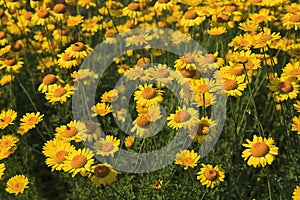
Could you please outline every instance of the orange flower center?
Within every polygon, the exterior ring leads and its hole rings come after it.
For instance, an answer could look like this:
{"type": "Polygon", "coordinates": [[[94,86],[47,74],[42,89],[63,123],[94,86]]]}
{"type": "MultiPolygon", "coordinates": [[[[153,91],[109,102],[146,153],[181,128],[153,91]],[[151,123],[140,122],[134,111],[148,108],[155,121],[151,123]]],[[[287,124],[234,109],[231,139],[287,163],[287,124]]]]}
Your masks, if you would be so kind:
{"type": "Polygon", "coordinates": [[[109,152],[114,149],[114,145],[110,143],[106,143],[102,145],[101,150],[105,152],[109,152]]]}
{"type": "Polygon", "coordinates": [[[288,93],[293,91],[293,89],[294,89],[292,84],[286,81],[282,81],[284,82],[280,82],[278,85],[278,89],[283,93],[288,93]]]}
{"type": "Polygon", "coordinates": [[[69,155],[68,154],[68,152],[63,150],[62,150],[58,152],[57,152],[56,156],[54,158],[55,162],[59,164],[60,164],[65,160],[65,156],[69,155]]]}
{"type": "Polygon", "coordinates": [[[260,15],[261,16],[257,16],[254,20],[254,22],[259,23],[263,21],[264,21],[265,17],[260,15]]]}
{"type": "Polygon", "coordinates": [[[28,11],[24,13],[23,12],[23,16],[25,20],[31,20],[31,16],[32,18],[33,13],[29,11],[28,11]]]}
{"type": "Polygon", "coordinates": [[[0,39],[3,39],[5,36],[5,34],[2,30],[0,33],[0,39]]]}
{"type": "Polygon", "coordinates": [[[60,97],[61,97],[68,92],[67,91],[65,88],[58,88],[54,91],[53,96],[53,97],[57,98],[60,97]]]}
{"type": "Polygon", "coordinates": [[[184,18],[188,20],[192,20],[198,17],[198,15],[195,11],[191,10],[190,10],[186,12],[185,11],[184,18]]]}
{"type": "Polygon", "coordinates": [[[37,123],[38,119],[36,116],[32,116],[34,117],[30,117],[26,122],[27,125],[33,125],[37,123]]]}
{"type": "Polygon", "coordinates": [[[159,3],[167,3],[171,0],[158,0],[159,3]]]}
{"type": "Polygon", "coordinates": [[[269,152],[269,148],[267,144],[263,142],[257,142],[251,146],[251,150],[250,150],[253,157],[263,157],[269,152]]]}
{"type": "Polygon", "coordinates": [[[85,50],[85,45],[81,42],[76,42],[76,43],[72,45],[72,50],[78,52],[85,50]]]}
{"type": "Polygon", "coordinates": [[[181,59],[182,62],[188,64],[193,63],[194,62],[194,58],[192,56],[188,55],[184,55],[181,59]]]}
{"type": "Polygon", "coordinates": [[[20,51],[22,48],[21,44],[19,42],[15,42],[11,45],[11,49],[16,52],[16,51],[20,51]]]}
{"type": "Polygon", "coordinates": [[[255,65],[251,62],[249,61],[246,63],[245,64],[246,69],[252,69],[254,66],[255,65]]]}
{"type": "Polygon", "coordinates": [[[259,40],[263,42],[267,41],[272,40],[273,37],[269,34],[268,33],[264,33],[260,36],[259,40]]]}
{"type": "Polygon", "coordinates": [[[182,163],[186,166],[191,164],[194,163],[194,159],[193,159],[189,157],[186,157],[182,159],[182,163]]]}
{"type": "Polygon", "coordinates": [[[152,99],[157,96],[157,93],[156,89],[148,87],[148,88],[143,89],[142,93],[142,97],[145,99],[152,99]]]}
{"type": "Polygon", "coordinates": [[[300,75],[300,69],[292,69],[290,73],[290,75],[296,76],[300,75]]]}
{"type": "Polygon", "coordinates": [[[7,124],[11,122],[12,118],[10,117],[5,117],[1,119],[0,120],[0,124],[7,124]]]}
{"type": "Polygon", "coordinates": [[[244,47],[248,45],[250,43],[246,40],[244,39],[240,41],[240,46],[244,46],[244,47]]]}
{"type": "Polygon", "coordinates": [[[150,63],[150,59],[146,57],[142,58],[140,58],[137,62],[137,66],[142,67],[146,66],[150,63]]]}
{"type": "Polygon", "coordinates": [[[165,22],[159,21],[157,24],[158,27],[161,28],[165,28],[167,25],[165,22]]]}
{"type": "Polygon", "coordinates": [[[113,29],[109,29],[105,32],[105,36],[108,37],[113,37],[111,36],[115,35],[115,30],[113,29]]]}
{"type": "Polygon", "coordinates": [[[184,68],[179,72],[183,75],[181,76],[184,76],[186,78],[191,78],[195,76],[196,74],[196,70],[191,69],[191,70],[184,68]]]}
{"type": "Polygon", "coordinates": [[[176,113],[174,116],[174,121],[178,123],[186,122],[187,121],[191,118],[191,114],[184,110],[181,110],[177,112],[176,113]]]}
{"type": "Polygon", "coordinates": [[[19,191],[22,190],[22,189],[24,185],[23,183],[19,182],[17,183],[13,186],[13,188],[15,191],[19,191]]]}
{"type": "Polygon", "coordinates": [[[67,126],[67,127],[62,133],[63,136],[65,137],[69,137],[70,138],[74,136],[78,133],[76,128],[72,126],[71,127],[67,126]]]}
{"type": "Polygon", "coordinates": [[[66,12],[66,6],[64,4],[58,3],[60,4],[57,4],[54,6],[53,11],[56,13],[62,13],[66,12]]]}
{"type": "Polygon", "coordinates": [[[159,69],[158,68],[157,73],[156,75],[159,77],[157,78],[166,78],[170,76],[170,74],[168,70],[166,69],[159,69]]]}
{"type": "Polygon", "coordinates": [[[136,124],[141,127],[145,127],[146,126],[150,123],[146,116],[142,115],[139,115],[136,119],[136,124]]]}
{"type": "Polygon", "coordinates": [[[197,87],[196,92],[201,93],[205,93],[209,91],[209,89],[207,85],[201,85],[197,87]]]}
{"type": "Polygon", "coordinates": [[[87,158],[85,156],[81,155],[77,155],[72,159],[71,163],[71,167],[76,169],[79,168],[83,167],[87,162],[87,158]]]}
{"type": "Polygon", "coordinates": [[[0,17],[1,19],[3,15],[4,17],[4,10],[2,9],[0,9],[0,17]]]}
{"type": "Polygon", "coordinates": [[[110,171],[110,170],[107,166],[103,165],[99,165],[95,167],[94,172],[95,176],[99,178],[103,178],[109,175],[110,171]]]}
{"type": "Polygon", "coordinates": [[[138,3],[131,3],[128,5],[128,9],[132,11],[139,11],[140,9],[140,7],[138,3]]]}
{"type": "Polygon", "coordinates": [[[244,72],[242,67],[235,66],[231,66],[229,70],[229,73],[235,75],[235,76],[239,76],[243,74],[244,72]]]}
{"type": "Polygon", "coordinates": [[[217,58],[212,54],[207,54],[204,58],[204,62],[205,64],[209,64],[213,63],[217,61],[217,58]]]}
{"type": "Polygon", "coordinates": [[[206,135],[206,132],[203,130],[209,126],[205,124],[199,124],[198,127],[197,131],[197,135],[201,135],[199,136],[204,135],[206,135]]]}
{"type": "Polygon", "coordinates": [[[40,18],[47,18],[49,15],[50,14],[48,10],[46,9],[42,9],[44,8],[40,9],[41,10],[37,11],[37,16],[40,18]]]}
{"type": "Polygon", "coordinates": [[[54,84],[57,80],[56,76],[52,74],[47,74],[43,79],[43,84],[45,85],[49,85],[54,84]]]}
{"type": "Polygon", "coordinates": [[[229,5],[225,6],[225,11],[227,12],[231,12],[236,11],[236,6],[232,5],[229,5]]]}
{"type": "Polygon", "coordinates": [[[223,14],[219,16],[218,15],[217,22],[225,22],[229,21],[230,17],[229,19],[229,16],[223,14]]]}
{"type": "Polygon", "coordinates": [[[96,126],[94,122],[92,121],[88,121],[84,123],[86,124],[85,125],[87,130],[86,134],[91,134],[95,132],[96,130],[96,126]]]}
{"type": "Polygon", "coordinates": [[[217,171],[214,169],[206,169],[205,172],[205,176],[208,180],[213,181],[217,179],[218,175],[217,171]]]}
{"type": "Polygon", "coordinates": [[[17,64],[17,60],[15,58],[11,57],[6,59],[5,58],[4,63],[8,66],[12,66],[17,64]]]}
{"type": "Polygon", "coordinates": [[[227,79],[223,82],[224,88],[226,90],[234,90],[238,88],[238,84],[233,80],[227,79]]]}
{"type": "Polygon", "coordinates": [[[300,22],[300,15],[294,14],[290,16],[289,21],[294,22],[300,22]]]}

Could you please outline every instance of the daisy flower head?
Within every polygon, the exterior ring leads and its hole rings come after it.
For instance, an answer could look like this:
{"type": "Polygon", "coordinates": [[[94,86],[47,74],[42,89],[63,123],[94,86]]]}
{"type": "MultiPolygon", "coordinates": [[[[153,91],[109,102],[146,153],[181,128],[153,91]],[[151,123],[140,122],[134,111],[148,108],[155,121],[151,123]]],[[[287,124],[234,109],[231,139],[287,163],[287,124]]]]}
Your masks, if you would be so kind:
{"type": "Polygon", "coordinates": [[[101,103],[111,103],[116,100],[118,99],[118,91],[117,89],[113,89],[103,93],[101,97],[101,103]]]}
{"type": "Polygon", "coordinates": [[[205,139],[206,139],[208,135],[207,134],[209,133],[210,129],[216,126],[216,122],[212,120],[207,117],[201,117],[201,118],[198,125],[196,134],[194,138],[194,141],[196,141],[200,144],[202,144],[205,139]]]}
{"type": "Polygon", "coordinates": [[[151,187],[154,189],[160,189],[162,187],[163,181],[164,180],[159,179],[157,180],[156,180],[154,184],[153,183],[151,187]]]}
{"type": "Polygon", "coordinates": [[[152,68],[145,70],[145,74],[150,78],[148,79],[155,79],[158,85],[162,86],[165,84],[171,84],[174,80],[176,77],[176,75],[174,71],[165,64],[158,64],[158,65],[152,68]]]}
{"type": "Polygon", "coordinates": [[[243,77],[238,77],[232,76],[230,77],[222,78],[223,85],[225,92],[227,96],[233,96],[235,97],[242,96],[242,92],[244,91],[247,86],[247,83],[245,83],[245,78],[243,77]]]}
{"type": "Polygon", "coordinates": [[[81,130],[78,134],[80,137],[82,141],[86,141],[90,142],[94,141],[98,139],[101,132],[100,124],[95,122],[91,120],[88,120],[83,123],[79,123],[78,125],[78,129],[81,130]]]}
{"type": "Polygon", "coordinates": [[[94,162],[93,155],[93,154],[89,149],[85,148],[77,150],[76,150],[72,152],[66,156],[65,157],[64,165],[63,170],[66,172],[72,173],[72,177],[75,177],[76,174],[79,173],[83,176],[87,176],[86,175],[91,172],[91,167],[94,162]]]}
{"type": "Polygon", "coordinates": [[[63,169],[66,156],[72,152],[75,151],[75,147],[73,146],[66,140],[56,139],[56,138],[50,142],[48,141],[43,148],[43,154],[47,157],[45,162],[47,166],[52,168],[52,171],[57,170],[59,171],[63,169]]]}
{"type": "Polygon", "coordinates": [[[207,30],[207,33],[210,35],[215,36],[219,36],[227,32],[226,28],[224,27],[213,27],[215,28],[211,28],[210,30],[207,30]]]}
{"type": "Polygon", "coordinates": [[[18,59],[14,56],[8,55],[4,60],[0,60],[0,69],[5,69],[7,73],[8,72],[19,73],[24,63],[21,59],[18,59]]]}
{"type": "Polygon", "coordinates": [[[135,137],[133,136],[127,136],[125,139],[124,143],[127,148],[131,148],[133,146],[135,139],[135,137]]]}
{"type": "Polygon", "coordinates": [[[97,74],[89,69],[79,69],[78,71],[74,71],[71,75],[71,76],[74,80],[74,82],[75,82],[79,81],[85,85],[90,84],[91,84],[98,78],[98,74],[97,74]]]}
{"type": "Polygon", "coordinates": [[[85,127],[84,123],[76,120],[73,120],[66,125],[62,125],[58,127],[55,129],[56,133],[56,135],[55,133],[56,138],[60,138],[61,139],[70,141],[74,140],[75,142],[79,142],[81,141],[81,137],[79,135],[84,131],[84,127],[85,127]]]}
{"type": "Polygon", "coordinates": [[[153,84],[146,84],[138,86],[139,90],[135,91],[134,94],[134,100],[136,100],[136,103],[143,106],[149,107],[154,105],[159,104],[163,101],[163,97],[162,96],[163,91],[155,88],[153,88],[153,84]]]}
{"type": "Polygon", "coordinates": [[[300,62],[298,61],[293,63],[289,63],[283,68],[283,72],[281,76],[282,77],[286,79],[298,79],[296,80],[300,81],[300,62]]]}
{"type": "Polygon", "coordinates": [[[48,92],[46,94],[46,98],[50,103],[55,104],[56,102],[60,102],[58,103],[62,104],[67,101],[67,99],[71,97],[71,96],[74,92],[73,93],[74,88],[75,87],[68,84],[64,85],[66,86],[61,86],[54,84],[54,85],[50,87],[48,92]]]}
{"type": "Polygon", "coordinates": [[[91,110],[95,113],[91,114],[92,117],[96,117],[98,115],[102,116],[102,117],[112,112],[112,108],[111,105],[104,103],[97,103],[96,105],[91,108],[91,110]]]}
{"type": "Polygon", "coordinates": [[[173,10],[171,9],[175,6],[173,5],[176,5],[176,0],[157,0],[154,5],[154,9],[155,9],[161,12],[161,11],[166,10],[173,10]]]}
{"type": "Polygon", "coordinates": [[[140,46],[149,45],[149,43],[148,42],[152,40],[153,37],[147,33],[144,33],[142,34],[130,36],[125,39],[126,45],[126,47],[133,46],[140,46]]]}
{"type": "Polygon", "coordinates": [[[14,152],[17,148],[17,147],[16,143],[20,140],[17,137],[11,134],[7,135],[3,135],[0,140],[0,160],[1,160],[8,157],[9,156],[14,153],[14,152]]]}
{"type": "Polygon", "coordinates": [[[287,30],[294,29],[296,32],[299,28],[300,30],[300,12],[295,12],[297,13],[289,13],[285,14],[282,18],[283,25],[287,30]]]}
{"type": "Polygon", "coordinates": [[[48,74],[44,76],[41,84],[39,85],[38,90],[39,91],[43,92],[41,93],[46,93],[50,87],[52,85],[58,82],[59,81],[59,77],[53,74],[48,74]]]}
{"type": "Polygon", "coordinates": [[[89,9],[91,7],[96,7],[96,2],[95,4],[94,0],[78,0],[78,5],[82,7],[86,7],[84,8],[89,9]]]}
{"type": "Polygon", "coordinates": [[[24,192],[24,189],[28,188],[29,186],[28,187],[29,182],[28,178],[23,175],[16,175],[12,177],[7,181],[7,186],[5,190],[6,192],[17,195],[24,192]]]}
{"type": "Polygon", "coordinates": [[[275,159],[275,156],[278,155],[278,149],[279,148],[274,145],[274,140],[271,138],[265,138],[258,136],[254,135],[253,137],[253,141],[248,140],[247,138],[247,143],[242,144],[243,146],[247,148],[247,149],[242,152],[242,157],[245,161],[248,160],[247,163],[249,166],[258,167],[265,167],[268,163],[270,166],[275,159]]]}
{"type": "Polygon", "coordinates": [[[57,63],[60,68],[69,69],[70,69],[76,66],[79,66],[82,61],[81,59],[70,56],[70,54],[66,52],[64,52],[62,53],[57,55],[58,57],[57,63]]]}
{"type": "Polygon", "coordinates": [[[179,23],[180,23],[180,25],[184,27],[188,27],[197,26],[201,24],[206,18],[204,15],[199,13],[198,10],[189,10],[185,12],[179,23]]]}
{"type": "Polygon", "coordinates": [[[131,18],[138,18],[142,16],[142,14],[141,9],[142,11],[140,4],[136,2],[131,2],[133,3],[130,3],[127,7],[123,8],[122,13],[123,16],[127,16],[131,18]]]}
{"type": "Polygon", "coordinates": [[[293,197],[292,195],[293,200],[299,200],[300,198],[300,185],[298,186],[296,186],[293,192],[293,197]]]}
{"type": "Polygon", "coordinates": [[[54,16],[53,11],[50,10],[50,8],[45,8],[45,6],[42,6],[39,10],[35,11],[37,12],[33,14],[31,19],[34,24],[41,25],[43,26],[54,22],[55,20],[54,16]]]}
{"type": "Polygon", "coordinates": [[[84,19],[83,21],[84,17],[80,15],[75,15],[77,16],[69,16],[67,20],[67,26],[69,27],[73,27],[78,25],[84,21],[84,19]]]}
{"type": "Polygon", "coordinates": [[[9,125],[14,123],[12,122],[16,119],[17,115],[17,112],[13,111],[15,110],[9,109],[7,110],[2,110],[0,114],[0,129],[2,129],[2,130],[8,126],[9,125]]]}
{"type": "Polygon", "coordinates": [[[190,167],[193,168],[198,165],[197,164],[200,158],[201,157],[197,154],[198,153],[193,151],[195,150],[188,151],[190,150],[184,150],[176,154],[175,164],[182,165],[184,166],[184,170],[186,170],[190,167]]]}
{"type": "Polygon", "coordinates": [[[24,115],[23,116],[20,120],[20,126],[21,126],[29,130],[30,129],[31,129],[35,128],[37,124],[43,120],[43,118],[44,114],[39,113],[41,112],[34,113],[35,112],[31,113],[27,113],[24,115]]]}
{"type": "Polygon", "coordinates": [[[4,163],[0,163],[0,180],[4,180],[3,179],[4,172],[6,168],[4,163]]]}
{"type": "Polygon", "coordinates": [[[225,175],[225,173],[222,167],[218,165],[217,164],[214,168],[211,164],[202,164],[202,166],[200,170],[197,174],[198,174],[197,179],[198,180],[200,181],[202,185],[207,187],[208,188],[213,188],[219,185],[220,185],[220,183],[224,181],[225,175]]]}
{"type": "Polygon", "coordinates": [[[15,76],[11,75],[3,75],[0,80],[0,85],[2,86],[7,84],[14,80],[15,76]]]}
{"type": "Polygon", "coordinates": [[[294,105],[293,103],[294,109],[295,107],[296,112],[300,113],[300,102],[298,99],[294,105]]]}
{"type": "Polygon", "coordinates": [[[128,70],[124,72],[124,77],[125,75],[126,79],[133,80],[139,80],[143,82],[148,80],[148,78],[145,73],[145,70],[142,68],[138,66],[134,66],[136,67],[131,68],[128,70]]]}
{"type": "Polygon", "coordinates": [[[179,106],[177,110],[176,110],[175,114],[170,114],[170,116],[166,119],[170,121],[167,124],[169,127],[174,129],[177,130],[180,128],[188,129],[190,130],[196,126],[198,122],[198,111],[195,109],[191,107],[187,107],[184,105],[181,109],[179,106]]]}
{"type": "Polygon", "coordinates": [[[96,154],[103,156],[109,156],[114,157],[114,154],[119,150],[120,140],[111,135],[106,135],[106,137],[105,138],[101,138],[96,141],[93,146],[96,152],[96,154]]]}
{"type": "Polygon", "coordinates": [[[270,80],[270,84],[268,85],[269,89],[273,92],[273,96],[276,102],[284,101],[288,99],[296,99],[299,92],[299,87],[300,87],[297,81],[285,79],[281,77],[282,78],[274,78],[270,80]]]}
{"type": "Polygon", "coordinates": [[[92,171],[93,175],[91,178],[91,180],[97,187],[101,185],[106,186],[104,185],[111,184],[116,180],[117,175],[117,171],[110,165],[106,163],[102,163],[104,164],[98,164],[92,167],[92,171]]]}
{"type": "Polygon", "coordinates": [[[300,116],[297,117],[296,115],[292,120],[293,124],[292,122],[292,126],[291,130],[294,131],[296,131],[299,135],[300,133],[300,116]]]}
{"type": "Polygon", "coordinates": [[[78,59],[85,59],[92,50],[92,48],[85,44],[81,42],[77,42],[73,44],[64,51],[70,55],[70,56],[75,58],[78,59]]]}

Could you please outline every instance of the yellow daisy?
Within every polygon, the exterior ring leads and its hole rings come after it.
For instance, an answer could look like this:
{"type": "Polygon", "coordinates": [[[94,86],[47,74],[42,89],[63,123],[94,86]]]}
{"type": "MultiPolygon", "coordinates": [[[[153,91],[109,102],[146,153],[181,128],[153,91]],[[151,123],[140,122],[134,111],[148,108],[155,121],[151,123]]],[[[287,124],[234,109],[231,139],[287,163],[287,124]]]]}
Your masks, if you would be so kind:
{"type": "Polygon", "coordinates": [[[67,26],[69,27],[73,27],[78,25],[83,22],[84,17],[80,15],[75,15],[77,16],[69,16],[67,20],[67,26]]]}
{"type": "Polygon", "coordinates": [[[300,112],[300,102],[298,99],[295,104],[293,104],[294,107],[299,114],[300,112]]]}
{"type": "Polygon", "coordinates": [[[299,92],[299,84],[295,81],[282,78],[274,78],[270,80],[270,84],[268,85],[269,89],[273,92],[273,96],[275,100],[275,101],[279,102],[280,101],[284,101],[288,99],[296,99],[299,92]]]}
{"type": "Polygon", "coordinates": [[[2,86],[7,84],[14,80],[15,76],[11,75],[3,75],[0,80],[0,85],[2,86]]]}
{"type": "Polygon", "coordinates": [[[2,110],[0,114],[0,129],[2,129],[2,130],[8,126],[9,125],[14,123],[12,122],[16,119],[17,115],[17,112],[13,111],[12,109],[8,109],[7,111],[2,110]]]}
{"type": "Polygon", "coordinates": [[[278,149],[279,148],[274,145],[274,140],[271,138],[265,138],[254,135],[253,140],[254,141],[250,141],[249,139],[246,140],[248,144],[244,143],[243,146],[249,148],[242,152],[242,157],[245,161],[248,160],[247,163],[249,166],[258,167],[264,167],[268,164],[271,165],[274,160],[276,155],[278,155],[278,149]]]}
{"type": "Polygon", "coordinates": [[[188,151],[190,150],[184,150],[176,154],[175,164],[182,165],[184,166],[184,170],[186,170],[190,167],[193,168],[198,165],[197,164],[200,158],[200,157],[194,150],[188,151]]]}
{"type": "Polygon", "coordinates": [[[112,108],[111,105],[104,103],[97,103],[96,105],[91,108],[91,109],[94,113],[90,115],[93,117],[97,116],[98,115],[103,116],[107,115],[107,114],[112,112],[112,108]]]}
{"type": "Polygon", "coordinates": [[[70,56],[70,54],[66,52],[62,53],[57,55],[58,57],[57,63],[60,68],[70,69],[76,66],[79,66],[81,62],[81,59],[78,59],[74,57],[70,56]]]}
{"type": "Polygon", "coordinates": [[[184,27],[188,27],[197,26],[201,24],[206,18],[203,14],[201,15],[198,11],[194,10],[189,10],[187,11],[186,11],[180,21],[180,25],[184,27]]]}
{"type": "Polygon", "coordinates": [[[72,152],[66,156],[65,157],[64,165],[63,170],[66,172],[72,173],[72,177],[73,177],[78,173],[79,173],[83,176],[85,176],[89,173],[91,172],[91,167],[94,162],[93,155],[93,153],[89,150],[87,148],[83,148],[83,149],[76,150],[72,152]]]}
{"type": "Polygon", "coordinates": [[[295,131],[299,134],[300,134],[300,116],[296,117],[296,116],[291,120],[293,121],[292,125],[292,129],[290,130],[295,131]]]}
{"type": "Polygon", "coordinates": [[[5,69],[7,73],[8,72],[19,73],[24,63],[21,59],[17,60],[17,58],[13,56],[5,56],[7,57],[3,60],[5,61],[0,60],[0,69],[5,69]]]}
{"type": "Polygon", "coordinates": [[[153,183],[151,187],[154,189],[160,189],[162,186],[163,180],[157,179],[159,180],[156,180],[154,184],[153,183]]]}
{"type": "Polygon", "coordinates": [[[131,148],[133,146],[135,139],[135,137],[133,136],[128,136],[126,137],[124,142],[126,147],[129,148],[131,148]]]}
{"type": "Polygon", "coordinates": [[[0,163],[0,180],[4,180],[3,179],[4,172],[6,168],[4,163],[0,163]]]}
{"type": "Polygon", "coordinates": [[[106,137],[105,138],[101,138],[95,142],[93,147],[98,155],[105,156],[110,156],[114,157],[114,154],[119,150],[120,140],[111,135],[106,135],[106,137]]]}
{"type": "Polygon", "coordinates": [[[10,178],[7,182],[7,186],[5,190],[6,192],[17,195],[24,192],[24,189],[28,188],[28,184],[29,184],[28,178],[23,175],[15,175],[14,177],[10,178]]]}
{"type": "Polygon", "coordinates": [[[24,115],[23,116],[20,120],[20,126],[27,127],[25,128],[31,129],[35,128],[37,124],[43,120],[43,118],[44,114],[42,114],[39,112],[35,113],[27,113],[24,115]]]}
{"type": "Polygon", "coordinates": [[[244,91],[247,86],[247,84],[243,81],[245,81],[244,77],[236,77],[232,76],[230,77],[222,78],[223,85],[225,92],[227,96],[233,96],[238,97],[236,96],[241,96],[243,91],[244,91]]]}
{"type": "Polygon", "coordinates": [[[293,198],[292,196],[293,200],[300,200],[300,186],[296,186],[293,192],[293,198]]]}
{"type": "Polygon", "coordinates": [[[64,51],[69,54],[72,57],[79,59],[85,59],[92,50],[92,48],[85,44],[81,42],[77,42],[73,44],[64,51]]]}
{"type": "Polygon", "coordinates": [[[218,36],[223,34],[226,33],[226,28],[224,27],[215,27],[213,28],[209,29],[211,30],[207,30],[207,33],[210,35],[214,36],[218,36]]]}
{"type": "Polygon", "coordinates": [[[154,9],[155,9],[161,12],[161,11],[166,10],[173,10],[171,9],[175,6],[173,5],[176,5],[176,0],[157,0],[154,5],[154,9]]]}
{"type": "Polygon", "coordinates": [[[60,102],[58,103],[62,104],[67,101],[67,98],[70,98],[73,93],[74,88],[75,87],[68,84],[67,84],[63,87],[55,84],[49,88],[49,90],[46,94],[46,99],[50,101],[49,102],[53,104],[57,102],[60,102]]]}
{"type": "Polygon", "coordinates": [[[212,165],[208,164],[202,164],[202,167],[198,173],[197,180],[199,180],[203,186],[205,186],[208,188],[213,188],[219,185],[220,185],[220,183],[224,181],[225,175],[225,173],[222,167],[218,165],[217,164],[214,168],[212,165]]]}
{"type": "Polygon", "coordinates": [[[43,26],[54,22],[55,20],[54,16],[53,11],[50,11],[50,8],[45,8],[44,6],[42,7],[33,14],[31,19],[34,24],[41,25],[43,26]]]}
{"type": "Polygon", "coordinates": [[[55,136],[58,138],[67,140],[71,141],[73,140],[76,142],[80,142],[81,140],[80,134],[84,131],[85,131],[85,127],[84,123],[81,122],[76,120],[73,120],[66,125],[62,125],[58,127],[55,129],[56,133],[55,136]]]}
{"type": "Polygon", "coordinates": [[[282,78],[287,79],[298,79],[296,80],[300,81],[300,62],[298,61],[293,63],[288,63],[282,70],[283,72],[281,76],[282,78]]]}
{"type": "Polygon", "coordinates": [[[134,100],[136,100],[136,103],[143,106],[149,107],[154,105],[159,104],[163,101],[163,99],[162,95],[163,91],[155,88],[153,88],[153,84],[144,84],[144,86],[142,85],[138,86],[139,90],[134,92],[134,100]]]}
{"type": "Polygon", "coordinates": [[[91,178],[91,180],[97,187],[101,185],[105,185],[104,186],[108,184],[112,184],[116,179],[117,175],[117,171],[116,170],[112,168],[112,166],[106,163],[102,163],[104,164],[99,164],[95,166],[92,167],[92,173],[94,174],[91,178]]]}
{"type": "Polygon", "coordinates": [[[184,104],[183,108],[178,107],[178,108],[175,113],[176,114],[170,114],[170,116],[166,119],[170,121],[166,124],[170,127],[177,130],[180,128],[189,129],[191,129],[197,125],[198,121],[198,111],[193,108],[187,108],[184,104]]]}
{"type": "Polygon", "coordinates": [[[123,16],[127,16],[131,18],[138,18],[142,16],[141,8],[139,3],[133,2],[134,3],[130,3],[127,7],[123,8],[122,13],[123,16]]]}
{"type": "Polygon", "coordinates": [[[39,91],[41,91],[43,93],[47,92],[50,86],[56,83],[57,83],[58,79],[59,79],[58,76],[57,76],[53,74],[49,74],[45,75],[43,79],[41,84],[39,85],[38,90],[39,91]]]}
{"type": "Polygon", "coordinates": [[[215,127],[216,126],[216,122],[212,120],[207,117],[201,117],[201,120],[200,118],[196,134],[194,138],[194,141],[196,141],[200,144],[202,144],[204,139],[206,138],[207,134],[211,128],[215,127]]]}
{"type": "Polygon", "coordinates": [[[102,94],[101,98],[101,102],[104,103],[111,103],[117,99],[118,97],[118,90],[114,89],[112,90],[111,90],[102,94]]]}

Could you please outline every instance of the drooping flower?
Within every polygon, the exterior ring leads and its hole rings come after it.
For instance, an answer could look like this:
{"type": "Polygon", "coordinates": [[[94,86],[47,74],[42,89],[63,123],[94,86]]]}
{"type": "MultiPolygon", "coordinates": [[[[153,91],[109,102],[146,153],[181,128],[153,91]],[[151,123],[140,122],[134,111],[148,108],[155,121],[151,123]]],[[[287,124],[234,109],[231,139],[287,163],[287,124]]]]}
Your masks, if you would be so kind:
{"type": "Polygon", "coordinates": [[[102,163],[104,164],[99,164],[95,166],[92,167],[92,173],[94,174],[91,179],[92,182],[97,186],[111,184],[115,181],[117,176],[117,172],[116,170],[112,168],[112,166],[106,163],[102,163]]]}

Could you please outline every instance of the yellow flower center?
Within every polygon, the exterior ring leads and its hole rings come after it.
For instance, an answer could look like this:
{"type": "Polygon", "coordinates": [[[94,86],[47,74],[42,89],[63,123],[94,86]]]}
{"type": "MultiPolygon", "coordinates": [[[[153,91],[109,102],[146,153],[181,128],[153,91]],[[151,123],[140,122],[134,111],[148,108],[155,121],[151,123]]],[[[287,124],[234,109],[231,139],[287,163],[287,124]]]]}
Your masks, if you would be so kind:
{"type": "Polygon", "coordinates": [[[238,85],[234,80],[226,79],[227,80],[223,81],[224,89],[227,90],[234,90],[238,88],[238,85]]]}
{"type": "Polygon", "coordinates": [[[40,9],[41,10],[37,11],[37,16],[40,18],[47,18],[49,15],[50,14],[48,10],[46,9],[42,9],[44,8],[40,9]]]}
{"type": "Polygon", "coordinates": [[[110,170],[107,166],[103,165],[99,165],[95,167],[94,172],[95,176],[99,178],[103,178],[109,175],[110,171],[110,170]]]}
{"type": "Polygon", "coordinates": [[[81,42],[76,42],[76,43],[72,45],[72,50],[78,52],[85,50],[85,45],[81,42]]]}
{"type": "Polygon", "coordinates": [[[17,64],[17,60],[15,58],[11,57],[8,58],[4,60],[5,65],[9,66],[13,66],[17,64]]]}
{"type": "Polygon", "coordinates": [[[65,160],[65,156],[69,155],[68,154],[68,152],[63,150],[60,150],[62,151],[57,152],[54,158],[55,162],[59,164],[60,164],[65,160]]]}
{"type": "Polygon", "coordinates": [[[110,143],[106,143],[102,145],[101,150],[105,152],[109,152],[114,149],[114,145],[110,143]]]}
{"type": "Polygon", "coordinates": [[[132,11],[139,11],[140,9],[140,7],[138,3],[131,3],[128,5],[128,9],[132,11]]]}
{"type": "Polygon", "coordinates": [[[57,80],[56,76],[52,74],[47,74],[43,79],[43,84],[45,85],[49,85],[54,84],[57,80]]]}
{"type": "Polygon", "coordinates": [[[146,66],[150,63],[150,59],[146,57],[142,58],[140,58],[137,62],[137,66],[142,67],[146,66]]]}
{"type": "Polygon", "coordinates": [[[12,118],[10,117],[5,117],[1,119],[0,120],[0,124],[7,124],[11,122],[12,118]]]}
{"type": "Polygon", "coordinates": [[[293,91],[293,89],[294,89],[292,84],[286,81],[282,81],[284,82],[280,82],[278,85],[278,89],[283,93],[289,93],[293,91]]]}
{"type": "Polygon", "coordinates": [[[213,181],[217,179],[218,175],[217,171],[214,169],[206,169],[205,172],[205,176],[208,180],[213,181]]]}
{"type": "Polygon", "coordinates": [[[188,20],[192,20],[198,17],[198,15],[195,11],[191,10],[190,10],[186,12],[185,11],[184,18],[188,20]]]}
{"type": "Polygon", "coordinates": [[[59,88],[55,89],[55,90],[53,94],[53,97],[57,98],[60,97],[61,97],[68,92],[67,91],[65,88],[59,88]]]}
{"type": "Polygon", "coordinates": [[[181,76],[184,76],[186,78],[191,78],[195,76],[196,74],[196,70],[190,69],[192,70],[184,68],[179,72],[183,75],[181,76]]]}
{"type": "Polygon", "coordinates": [[[13,187],[14,191],[18,191],[22,190],[22,189],[24,186],[25,185],[21,182],[16,183],[13,187]]]}
{"type": "Polygon", "coordinates": [[[53,11],[56,13],[62,13],[66,12],[66,6],[64,4],[58,3],[60,4],[57,4],[54,6],[53,11]]]}
{"type": "Polygon", "coordinates": [[[193,159],[189,157],[186,157],[182,159],[183,166],[184,164],[186,166],[194,163],[194,159],[193,159]]]}
{"type": "Polygon", "coordinates": [[[300,15],[294,14],[290,16],[289,21],[294,22],[300,22],[300,15]]]}
{"type": "Polygon", "coordinates": [[[156,89],[148,87],[148,88],[143,89],[142,93],[142,97],[145,99],[152,99],[157,96],[157,93],[156,89]]]}
{"type": "Polygon", "coordinates": [[[267,144],[263,142],[257,142],[251,146],[251,150],[250,150],[253,157],[263,157],[269,152],[269,148],[267,144]]]}
{"type": "Polygon", "coordinates": [[[178,123],[186,122],[187,121],[191,118],[191,114],[184,110],[181,110],[177,112],[176,113],[174,116],[174,121],[178,123]]]}
{"type": "Polygon", "coordinates": [[[62,133],[63,136],[65,137],[69,137],[70,138],[74,136],[78,133],[76,128],[72,126],[71,127],[67,126],[67,127],[62,133]]]}
{"type": "Polygon", "coordinates": [[[32,116],[34,117],[30,117],[26,122],[26,125],[33,125],[37,123],[38,119],[36,116],[32,116]]]}
{"type": "Polygon", "coordinates": [[[81,155],[77,155],[72,159],[71,163],[71,167],[77,169],[83,167],[87,162],[87,158],[85,156],[81,155]]]}
{"type": "Polygon", "coordinates": [[[150,123],[148,119],[143,115],[139,115],[136,119],[136,124],[141,127],[145,127],[146,126],[150,123]]]}

